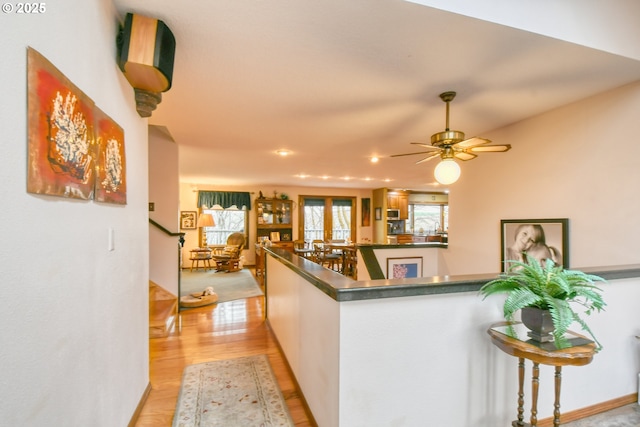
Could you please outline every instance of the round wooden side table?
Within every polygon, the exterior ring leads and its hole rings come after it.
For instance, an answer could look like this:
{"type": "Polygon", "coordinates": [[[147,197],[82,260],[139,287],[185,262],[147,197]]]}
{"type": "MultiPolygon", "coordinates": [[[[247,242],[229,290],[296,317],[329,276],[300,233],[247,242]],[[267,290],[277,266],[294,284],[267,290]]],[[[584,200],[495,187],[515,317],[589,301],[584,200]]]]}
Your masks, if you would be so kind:
{"type": "Polygon", "coordinates": [[[562,366],[580,366],[589,364],[596,352],[595,343],[581,335],[569,331],[566,336],[572,347],[558,350],[553,342],[540,343],[529,339],[527,333],[527,328],[519,322],[502,322],[492,325],[487,331],[491,338],[493,344],[506,353],[519,358],[518,369],[519,386],[518,391],[518,411],[517,420],[512,422],[512,427],[537,427],[537,406],[539,383],[539,364],[555,366],[555,393],[553,427],[560,427],[560,408],[561,376],[562,366]],[[524,423],[524,388],[525,358],[533,362],[532,377],[532,401],[530,423],[524,423]]]}

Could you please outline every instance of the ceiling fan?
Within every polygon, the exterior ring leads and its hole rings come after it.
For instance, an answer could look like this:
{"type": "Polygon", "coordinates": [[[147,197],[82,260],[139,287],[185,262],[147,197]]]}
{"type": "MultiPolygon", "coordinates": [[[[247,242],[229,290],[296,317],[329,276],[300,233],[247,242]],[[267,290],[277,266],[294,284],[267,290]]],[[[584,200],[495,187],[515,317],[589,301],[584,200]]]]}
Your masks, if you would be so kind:
{"type": "Polygon", "coordinates": [[[459,164],[455,163],[454,158],[465,161],[474,159],[478,155],[474,153],[489,152],[505,152],[512,148],[510,144],[496,145],[488,145],[491,141],[485,138],[475,137],[465,139],[465,135],[462,131],[450,130],[449,125],[449,104],[456,97],[456,92],[452,91],[448,91],[438,95],[446,104],[446,127],[444,131],[436,133],[431,136],[431,145],[416,142],[410,143],[426,148],[426,151],[392,155],[389,157],[398,157],[423,154],[428,155],[415,163],[417,164],[422,163],[438,157],[442,159],[441,163],[437,166],[435,172],[437,181],[443,184],[450,184],[456,181],[460,174],[459,164]],[[444,169],[449,169],[449,173],[440,173],[444,169]]]}

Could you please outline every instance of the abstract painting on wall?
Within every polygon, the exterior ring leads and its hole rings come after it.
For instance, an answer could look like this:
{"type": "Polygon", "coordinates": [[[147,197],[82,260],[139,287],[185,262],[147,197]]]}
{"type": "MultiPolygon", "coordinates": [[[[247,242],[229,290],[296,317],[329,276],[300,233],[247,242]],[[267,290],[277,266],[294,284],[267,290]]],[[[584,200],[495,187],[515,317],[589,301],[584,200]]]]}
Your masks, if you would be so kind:
{"type": "Polygon", "coordinates": [[[27,192],[82,199],[89,199],[93,198],[95,174],[94,168],[93,137],[94,118],[93,114],[94,102],[70,82],[58,69],[39,53],[30,47],[28,53],[28,159],[27,192]]]}
{"type": "Polygon", "coordinates": [[[27,192],[119,204],[126,204],[126,167],[123,129],[105,113],[41,54],[32,48],[28,48],[27,56],[28,72],[28,157],[27,192]]]}
{"type": "Polygon", "coordinates": [[[105,202],[119,204],[126,204],[126,165],[125,160],[124,137],[123,129],[108,116],[98,108],[94,107],[95,118],[96,152],[95,161],[96,161],[95,200],[101,202],[105,202]]]}

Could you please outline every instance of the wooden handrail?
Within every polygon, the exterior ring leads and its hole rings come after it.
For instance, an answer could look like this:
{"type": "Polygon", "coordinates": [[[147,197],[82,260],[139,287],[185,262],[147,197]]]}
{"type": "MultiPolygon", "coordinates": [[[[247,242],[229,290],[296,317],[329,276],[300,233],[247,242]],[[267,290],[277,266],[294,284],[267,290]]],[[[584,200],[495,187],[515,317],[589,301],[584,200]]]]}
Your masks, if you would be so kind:
{"type": "Polygon", "coordinates": [[[157,228],[162,231],[166,234],[170,236],[175,236],[179,237],[179,239],[181,246],[184,244],[184,237],[185,233],[181,232],[172,232],[167,229],[155,221],[153,219],[149,218],[149,223],[153,225],[157,228]]]}

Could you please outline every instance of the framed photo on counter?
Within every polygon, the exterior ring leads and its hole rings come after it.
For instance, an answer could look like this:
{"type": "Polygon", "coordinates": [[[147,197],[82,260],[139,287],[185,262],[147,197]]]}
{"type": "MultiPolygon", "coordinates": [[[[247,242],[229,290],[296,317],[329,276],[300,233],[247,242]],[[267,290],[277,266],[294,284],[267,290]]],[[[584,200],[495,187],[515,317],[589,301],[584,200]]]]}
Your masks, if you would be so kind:
{"type": "Polygon", "coordinates": [[[412,278],[416,278],[423,277],[423,265],[422,267],[423,257],[407,257],[405,258],[387,258],[387,279],[412,278]]]}

